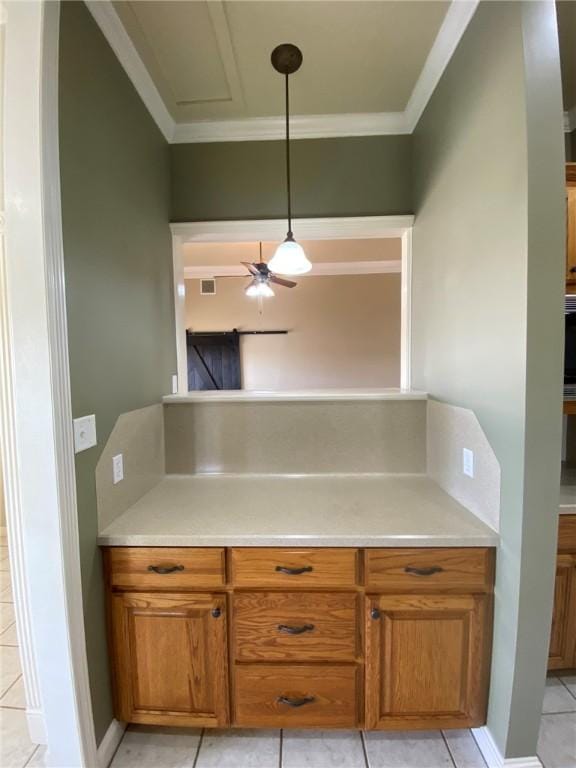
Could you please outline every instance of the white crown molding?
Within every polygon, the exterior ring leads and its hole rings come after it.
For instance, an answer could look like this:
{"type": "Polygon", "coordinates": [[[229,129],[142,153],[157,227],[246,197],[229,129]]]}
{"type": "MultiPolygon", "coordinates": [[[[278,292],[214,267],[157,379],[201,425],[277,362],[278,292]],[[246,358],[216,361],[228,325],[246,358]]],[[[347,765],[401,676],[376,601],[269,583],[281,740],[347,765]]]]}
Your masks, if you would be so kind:
{"type": "Polygon", "coordinates": [[[570,110],[564,112],[564,132],[569,133],[576,130],[576,105],[570,110]]]}
{"type": "Polygon", "coordinates": [[[120,721],[113,719],[97,749],[98,765],[102,768],[108,768],[123,737],[126,728],[126,724],[120,721]]]}
{"type": "Polygon", "coordinates": [[[172,141],[175,123],[164,102],[146,67],[124,27],[111,1],[93,0],[86,0],[86,5],[105,37],[158,127],[168,142],[172,141]]]}
{"type": "Polygon", "coordinates": [[[487,726],[471,729],[474,738],[489,768],[543,768],[542,764],[537,756],[532,756],[517,758],[504,758],[495,742],[491,733],[487,726]]]}
{"type": "MultiPolygon", "coordinates": [[[[401,260],[375,260],[373,261],[339,262],[313,262],[311,271],[302,275],[299,275],[297,279],[313,276],[341,276],[401,273],[401,260]]],[[[250,277],[245,267],[239,264],[207,266],[190,266],[184,267],[184,279],[209,279],[223,277],[250,277]]]]}
{"type": "Polygon", "coordinates": [[[409,100],[405,110],[405,118],[409,133],[413,132],[424,110],[478,6],[478,0],[453,0],[448,10],[409,100]]]}
{"type": "MultiPolygon", "coordinates": [[[[291,134],[293,139],[302,139],[411,134],[417,123],[478,5],[478,0],[453,0],[449,8],[404,112],[326,114],[328,115],[295,115],[291,117],[291,134]]],[[[285,125],[284,116],[176,123],[169,112],[145,65],[125,29],[110,0],[86,0],[86,4],[162,133],[169,143],[200,143],[279,140],[284,138],[285,125]]],[[[221,18],[223,11],[210,3],[212,18],[218,39],[233,97],[242,100],[240,79],[233,58],[233,50],[226,40],[226,31],[221,18]]]]}
{"type": "MultiPolygon", "coordinates": [[[[294,219],[293,223],[296,236],[298,240],[375,238],[399,238],[413,226],[414,215],[396,216],[324,218],[302,219],[294,219]]],[[[272,220],[187,222],[170,224],[172,235],[181,238],[181,243],[192,242],[276,242],[285,240],[287,226],[285,218],[272,220]]]]}
{"type": "MultiPolygon", "coordinates": [[[[341,114],[325,115],[295,115],[290,117],[290,131],[292,139],[305,139],[381,135],[395,135],[411,133],[405,119],[405,112],[388,113],[341,114]]],[[[172,143],[203,143],[249,141],[280,140],[285,139],[285,116],[280,116],[216,121],[200,121],[175,125],[172,143]]]]}

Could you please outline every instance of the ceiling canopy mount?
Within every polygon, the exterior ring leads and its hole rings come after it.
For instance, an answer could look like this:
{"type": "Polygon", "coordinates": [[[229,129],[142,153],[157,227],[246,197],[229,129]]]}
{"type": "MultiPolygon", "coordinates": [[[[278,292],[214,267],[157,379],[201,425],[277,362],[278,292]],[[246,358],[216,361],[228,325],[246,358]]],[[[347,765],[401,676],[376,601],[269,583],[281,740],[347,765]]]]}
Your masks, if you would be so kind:
{"type": "Polygon", "coordinates": [[[300,67],[303,60],[303,56],[301,51],[296,45],[289,43],[284,43],[277,46],[273,51],[271,55],[271,61],[275,70],[281,74],[288,75],[295,73],[300,67]]]}

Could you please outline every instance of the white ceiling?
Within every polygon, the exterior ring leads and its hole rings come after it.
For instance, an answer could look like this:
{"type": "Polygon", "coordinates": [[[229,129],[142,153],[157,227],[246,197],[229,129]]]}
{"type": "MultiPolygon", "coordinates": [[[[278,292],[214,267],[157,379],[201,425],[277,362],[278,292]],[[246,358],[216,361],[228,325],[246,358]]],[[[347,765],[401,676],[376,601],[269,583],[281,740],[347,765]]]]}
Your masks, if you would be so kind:
{"type": "Polygon", "coordinates": [[[284,109],[282,77],[270,65],[270,52],[280,42],[293,42],[301,47],[304,57],[303,67],[291,80],[293,114],[300,115],[401,112],[405,109],[450,4],[446,1],[338,0],[268,0],[223,2],[219,0],[120,0],[114,7],[173,119],[179,124],[203,120],[227,120],[281,115],[284,109]]]}

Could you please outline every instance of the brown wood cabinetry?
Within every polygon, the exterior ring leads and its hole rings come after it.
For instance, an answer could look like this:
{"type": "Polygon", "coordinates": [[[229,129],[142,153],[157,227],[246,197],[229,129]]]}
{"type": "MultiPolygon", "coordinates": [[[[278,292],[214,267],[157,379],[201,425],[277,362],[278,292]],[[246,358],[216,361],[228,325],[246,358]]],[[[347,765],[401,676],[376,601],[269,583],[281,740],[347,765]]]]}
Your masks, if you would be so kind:
{"type": "Polygon", "coordinates": [[[366,625],[367,655],[366,727],[370,729],[453,728],[477,726],[484,722],[486,702],[489,649],[490,609],[487,595],[410,595],[381,596],[370,599],[366,625]]]}
{"type": "Polygon", "coordinates": [[[113,662],[117,717],[125,722],[190,726],[222,726],[228,723],[226,618],[225,596],[206,594],[175,595],[125,592],[111,595],[110,606],[113,662]]]}
{"type": "Polygon", "coordinates": [[[576,163],[568,163],[566,166],[566,200],[567,232],[566,255],[566,287],[568,293],[576,293],[576,163]]]}
{"type": "Polygon", "coordinates": [[[558,551],[553,613],[550,642],[548,668],[552,670],[576,668],[576,515],[560,515],[559,522],[558,551]]]}
{"type": "Polygon", "coordinates": [[[127,722],[175,725],[323,728],[456,728],[482,724],[485,718],[490,650],[494,550],[485,548],[414,548],[361,550],[348,548],[120,548],[105,549],[109,602],[110,636],[117,718],[127,722]]]}

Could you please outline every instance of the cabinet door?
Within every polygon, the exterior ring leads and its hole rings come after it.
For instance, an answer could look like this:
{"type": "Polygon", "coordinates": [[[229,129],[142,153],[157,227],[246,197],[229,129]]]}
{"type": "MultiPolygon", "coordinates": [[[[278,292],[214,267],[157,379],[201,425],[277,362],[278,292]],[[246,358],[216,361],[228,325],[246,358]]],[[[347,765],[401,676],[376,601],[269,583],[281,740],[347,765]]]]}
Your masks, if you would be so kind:
{"type": "Polygon", "coordinates": [[[567,181],[568,185],[566,190],[567,202],[566,214],[567,218],[566,273],[566,282],[570,293],[576,292],[576,166],[575,164],[572,173],[573,178],[567,174],[567,181]]]}
{"type": "Polygon", "coordinates": [[[570,668],[576,665],[576,556],[568,554],[559,554],[557,560],[553,613],[549,653],[549,670],[570,668]]]}
{"type": "Polygon", "coordinates": [[[226,625],[225,596],[205,594],[180,595],[161,594],[124,593],[111,595],[111,635],[117,718],[125,722],[173,725],[221,726],[228,724],[226,625]]]}
{"type": "Polygon", "coordinates": [[[491,625],[491,595],[390,595],[366,598],[366,727],[370,729],[413,729],[452,728],[478,726],[485,722],[489,666],[489,641],[491,625]]]}

